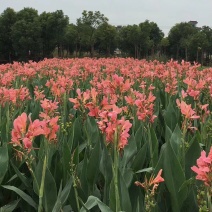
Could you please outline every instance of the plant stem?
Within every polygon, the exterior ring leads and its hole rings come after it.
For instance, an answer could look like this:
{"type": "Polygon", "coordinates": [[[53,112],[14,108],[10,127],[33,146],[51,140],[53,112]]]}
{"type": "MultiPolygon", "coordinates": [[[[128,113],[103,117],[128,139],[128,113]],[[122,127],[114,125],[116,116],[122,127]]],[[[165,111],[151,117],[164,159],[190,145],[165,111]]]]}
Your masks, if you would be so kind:
{"type": "Polygon", "coordinates": [[[43,211],[42,208],[42,204],[44,189],[44,185],[46,172],[47,162],[47,156],[45,155],[43,167],[42,174],[41,184],[39,192],[39,203],[38,212],[42,212],[43,211]]]}
{"type": "Polygon", "coordinates": [[[207,190],[208,206],[209,212],[211,212],[212,210],[212,204],[211,199],[211,195],[210,188],[211,190],[210,186],[207,190]]]}
{"type": "Polygon", "coordinates": [[[182,140],[182,166],[184,173],[185,171],[185,140],[187,129],[187,119],[185,119],[185,121],[183,122],[185,122],[183,127],[182,140]]]}
{"type": "Polygon", "coordinates": [[[117,129],[115,132],[114,147],[114,182],[115,190],[116,206],[116,212],[119,212],[120,210],[120,199],[119,195],[118,180],[118,165],[119,167],[118,157],[119,153],[118,152],[118,140],[117,129]]]}
{"type": "Polygon", "coordinates": [[[76,181],[74,174],[72,175],[74,183],[73,185],[75,196],[77,207],[77,211],[80,211],[79,201],[78,196],[77,186],[76,181]]]}

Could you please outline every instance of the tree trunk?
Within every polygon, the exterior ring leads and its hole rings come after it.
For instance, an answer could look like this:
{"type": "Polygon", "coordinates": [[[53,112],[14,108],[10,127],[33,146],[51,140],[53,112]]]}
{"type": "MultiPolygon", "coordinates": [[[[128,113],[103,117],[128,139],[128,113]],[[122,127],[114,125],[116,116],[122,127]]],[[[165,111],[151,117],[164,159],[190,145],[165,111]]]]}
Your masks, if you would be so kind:
{"type": "Polygon", "coordinates": [[[134,57],[136,60],[136,44],[134,47],[134,57]]]}
{"type": "Polygon", "coordinates": [[[179,47],[177,46],[176,58],[178,61],[179,55],[179,47]]]}
{"type": "Polygon", "coordinates": [[[185,57],[186,61],[188,61],[188,55],[187,46],[185,49],[185,55],[186,59],[185,57]]]}
{"type": "Polygon", "coordinates": [[[197,51],[196,60],[196,62],[198,62],[199,56],[198,52],[199,53],[198,49],[197,51]]]}
{"type": "Polygon", "coordinates": [[[202,49],[201,56],[201,66],[203,66],[204,58],[204,51],[202,49]]]}
{"type": "Polygon", "coordinates": [[[94,54],[94,45],[91,45],[91,58],[93,58],[94,54]]]}

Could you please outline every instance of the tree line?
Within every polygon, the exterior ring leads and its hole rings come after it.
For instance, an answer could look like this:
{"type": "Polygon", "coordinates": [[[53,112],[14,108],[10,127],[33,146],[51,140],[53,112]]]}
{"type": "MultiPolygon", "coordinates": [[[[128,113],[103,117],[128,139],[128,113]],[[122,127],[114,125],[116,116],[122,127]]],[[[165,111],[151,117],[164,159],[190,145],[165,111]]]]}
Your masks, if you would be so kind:
{"type": "Polygon", "coordinates": [[[59,57],[81,57],[85,56],[96,57],[105,57],[116,56],[133,57],[138,59],[145,58],[169,59],[172,58],[178,60],[195,61],[204,64],[210,64],[212,57],[212,29],[208,26],[204,26],[200,28],[188,22],[184,22],[178,23],[170,29],[167,37],[164,37],[164,34],[155,22],[151,22],[147,20],[137,25],[117,26],[110,25],[108,18],[98,11],[83,11],[81,17],[77,19],[76,24],[69,23],[69,17],[65,15],[61,9],[54,12],[44,12],[39,15],[37,10],[30,8],[25,8],[17,12],[10,8],[6,8],[0,16],[0,63],[16,61],[39,60],[52,57],[56,54],[59,57]]]}

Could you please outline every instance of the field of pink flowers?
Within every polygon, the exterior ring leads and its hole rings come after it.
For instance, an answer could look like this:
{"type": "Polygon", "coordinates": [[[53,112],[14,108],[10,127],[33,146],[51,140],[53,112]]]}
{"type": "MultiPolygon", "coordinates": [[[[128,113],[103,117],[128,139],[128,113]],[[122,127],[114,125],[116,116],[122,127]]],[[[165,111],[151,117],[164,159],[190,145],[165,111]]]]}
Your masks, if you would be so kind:
{"type": "Polygon", "coordinates": [[[91,211],[116,212],[121,211],[132,212],[151,211],[160,212],[169,211],[177,212],[212,211],[211,197],[212,193],[212,119],[211,115],[212,107],[212,68],[201,70],[197,64],[192,65],[187,62],[170,61],[165,64],[157,61],[152,61],[116,58],[112,59],[85,59],[47,59],[41,62],[17,63],[0,65],[0,211],[43,211],[47,212],[70,211],[91,211]]]}

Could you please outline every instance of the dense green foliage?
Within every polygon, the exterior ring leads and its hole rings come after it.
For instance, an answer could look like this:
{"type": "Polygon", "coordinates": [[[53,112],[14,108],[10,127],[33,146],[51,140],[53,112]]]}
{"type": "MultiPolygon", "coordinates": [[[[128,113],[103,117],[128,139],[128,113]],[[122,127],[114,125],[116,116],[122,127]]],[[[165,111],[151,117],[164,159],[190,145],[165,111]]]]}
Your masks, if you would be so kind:
{"type": "Polygon", "coordinates": [[[0,205],[0,212],[32,212],[36,211],[41,212],[82,212],[86,211],[97,212],[191,212],[201,211],[208,212],[212,210],[211,200],[212,188],[212,86],[212,68],[198,70],[199,65],[192,65],[188,62],[179,63],[175,61],[165,63],[127,58],[102,58],[98,59],[84,58],[61,59],[53,58],[38,62],[5,64],[0,66],[0,205]]]}
{"type": "Polygon", "coordinates": [[[58,10],[54,12],[44,12],[40,14],[33,8],[25,8],[17,12],[8,7],[0,16],[0,63],[16,61],[24,61],[33,60],[37,61],[44,58],[50,58],[54,56],[63,57],[78,57],[89,56],[102,57],[117,56],[132,57],[140,59],[145,58],[164,60],[172,58],[178,60],[195,61],[207,65],[211,62],[212,48],[212,30],[208,25],[201,28],[186,22],[178,23],[170,29],[167,37],[164,37],[164,34],[155,22],[151,22],[147,20],[137,25],[117,26],[110,25],[108,18],[98,11],[94,12],[90,11],[83,11],[81,17],[77,19],[76,24],[69,23],[69,18],[64,14],[62,10],[58,10]]]}

